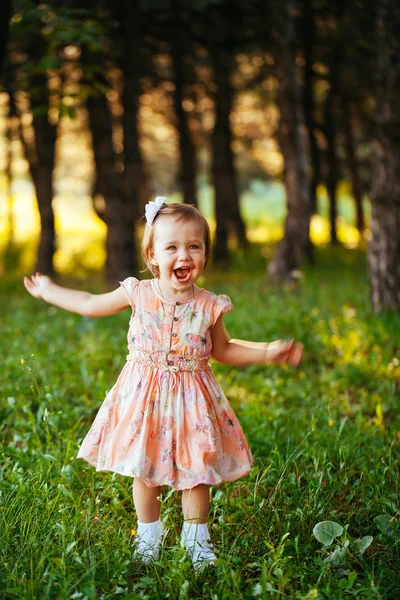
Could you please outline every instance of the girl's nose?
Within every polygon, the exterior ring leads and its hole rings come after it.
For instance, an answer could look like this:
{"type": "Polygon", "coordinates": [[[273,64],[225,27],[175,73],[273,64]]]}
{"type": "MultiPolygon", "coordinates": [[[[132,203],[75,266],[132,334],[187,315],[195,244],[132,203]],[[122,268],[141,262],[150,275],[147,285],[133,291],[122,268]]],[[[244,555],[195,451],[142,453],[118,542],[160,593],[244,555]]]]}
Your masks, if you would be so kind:
{"type": "Polygon", "coordinates": [[[179,251],[179,259],[182,260],[186,260],[190,258],[190,253],[188,248],[181,248],[179,251]]]}

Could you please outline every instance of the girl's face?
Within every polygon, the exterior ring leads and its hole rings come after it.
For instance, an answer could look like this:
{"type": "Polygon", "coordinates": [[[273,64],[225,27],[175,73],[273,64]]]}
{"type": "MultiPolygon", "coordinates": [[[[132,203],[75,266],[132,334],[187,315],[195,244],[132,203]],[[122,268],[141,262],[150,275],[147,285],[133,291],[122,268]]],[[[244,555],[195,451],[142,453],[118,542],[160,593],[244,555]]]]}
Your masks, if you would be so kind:
{"type": "Polygon", "coordinates": [[[154,229],[153,246],[151,254],[151,261],[158,265],[160,274],[160,280],[170,292],[183,292],[190,289],[203,272],[205,265],[205,254],[204,231],[200,224],[195,221],[186,221],[178,220],[172,215],[160,215],[153,225],[154,229]]]}

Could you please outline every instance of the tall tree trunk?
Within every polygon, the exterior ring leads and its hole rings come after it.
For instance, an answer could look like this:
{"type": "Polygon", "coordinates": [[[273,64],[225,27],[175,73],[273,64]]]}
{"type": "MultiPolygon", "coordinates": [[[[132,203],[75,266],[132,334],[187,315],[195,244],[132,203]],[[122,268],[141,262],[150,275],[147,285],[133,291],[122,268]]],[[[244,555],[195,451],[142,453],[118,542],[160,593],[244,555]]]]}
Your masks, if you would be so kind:
{"type": "Polygon", "coordinates": [[[345,0],[337,0],[335,9],[336,29],[336,34],[333,44],[333,49],[331,59],[329,80],[330,88],[326,97],[324,115],[325,122],[324,127],[327,144],[327,168],[326,185],[329,202],[331,244],[336,245],[338,241],[337,234],[337,187],[339,175],[339,161],[337,153],[337,129],[336,124],[339,114],[340,80],[341,65],[343,60],[344,45],[345,41],[341,35],[341,30],[342,22],[345,10],[345,0]]]}
{"type": "Polygon", "coordinates": [[[188,46],[187,36],[185,32],[185,25],[182,16],[182,7],[181,0],[171,0],[171,42],[174,76],[175,85],[174,104],[178,127],[180,154],[179,180],[182,187],[184,203],[185,202],[198,206],[197,193],[196,174],[197,172],[195,147],[190,130],[187,112],[183,109],[185,77],[185,56],[187,56],[188,46]]]}
{"type": "Polygon", "coordinates": [[[117,171],[112,134],[112,122],[111,115],[105,95],[88,96],[87,104],[92,134],[94,155],[96,168],[96,175],[95,192],[103,197],[105,206],[104,217],[107,228],[106,251],[107,251],[106,270],[107,281],[112,284],[122,279],[126,274],[121,270],[123,251],[122,243],[124,230],[123,220],[123,203],[121,197],[120,175],[117,171]]]}
{"type": "Polygon", "coordinates": [[[232,134],[230,122],[230,118],[232,107],[233,92],[230,80],[233,66],[233,58],[230,52],[222,48],[215,50],[213,59],[217,89],[216,93],[215,124],[212,136],[212,171],[215,194],[216,236],[214,251],[214,257],[217,262],[223,263],[229,261],[228,238],[230,230],[235,231],[240,247],[247,244],[245,226],[240,214],[239,198],[234,163],[234,157],[232,149],[232,134]]]}
{"type": "Polygon", "coordinates": [[[397,0],[382,0],[379,9],[376,40],[377,62],[375,69],[376,97],[375,134],[373,142],[371,202],[372,206],[371,223],[371,239],[368,251],[372,306],[376,311],[387,310],[400,311],[400,137],[400,114],[398,108],[400,104],[400,43],[398,35],[400,24],[400,6],[397,0]]]}
{"type": "Polygon", "coordinates": [[[55,248],[55,234],[54,215],[52,206],[53,194],[53,174],[55,155],[56,127],[50,123],[48,116],[49,104],[47,85],[47,79],[45,75],[38,74],[31,78],[31,87],[34,91],[30,98],[31,108],[33,116],[34,142],[34,148],[25,143],[25,150],[36,193],[41,224],[41,232],[35,269],[42,273],[51,275],[54,271],[53,259],[55,248]]]}
{"type": "MultiPolygon", "coordinates": [[[[49,122],[48,115],[48,94],[44,93],[40,97],[34,96],[30,99],[33,113],[33,125],[35,132],[35,145],[37,160],[34,178],[41,223],[41,234],[36,265],[36,269],[41,272],[50,274],[54,272],[53,261],[55,246],[55,236],[54,215],[52,206],[53,194],[53,175],[55,155],[56,127],[49,122]]],[[[45,77],[41,77],[44,92],[47,91],[47,81],[45,77]]]]}
{"type": "Polygon", "coordinates": [[[285,165],[284,179],[287,201],[287,213],[284,229],[284,236],[278,245],[276,251],[269,264],[268,271],[269,279],[274,282],[289,281],[293,278],[293,271],[299,268],[307,254],[311,211],[307,165],[306,141],[304,131],[304,118],[300,85],[297,77],[293,5],[292,0],[278,0],[274,4],[275,28],[274,33],[276,48],[276,74],[279,84],[279,95],[278,102],[280,109],[280,121],[278,135],[278,139],[285,165]]]}
{"type": "Polygon", "coordinates": [[[324,127],[327,144],[327,168],[326,185],[329,203],[330,228],[331,240],[332,245],[336,245],[338,241],[337,234],[337,193],[338,171],[338,160],[336,148],[336,142],[337,92],[338,85],[339,67],[335,63],[331,66],[330,79],[330,88],[325,103],[325,123],[324,127]]]}
{"type": "Polygon", "coordinates": [[[342,94],[341,101],[341,108],[344,140],[344,144],[351,181],[352,194],[354,199],[356,219],[356,224],[358,231],[362,234],[365,229],[365,223],[363,207],[363,187],[360,175],[354,140],[353,126],[351,113],[348,101],[342,94]]]}
{"type": "Polygon", "coordinates": [[[12,0],[2,0],[0,8],[0,79],[6,54],[7,45],[9,34],[9,24],[11,16],[12,8],[12,0]]]}
{"type": "Polygon", "coordinates": [[[139,2],[127,2],[124,7],[125,16],[123,44],[123,54],[121,60],[121,66],[124,76],[123,101],[124,169],[124,207],[125,231],[123,242],[124,246],[123,259],[123,269],[126,274],[138,273],[138,266],[136,254],[136,221],[140,215],[140,191],[144,183],[143,162],[139,142],[138,115],[139,111],[140,85],[140,53],[141,31],[139,2]]]}
{"type": "Polygon", "coordinates": [[[315,26],[312,0],[303,0],[304,6],[303,43],[305,63],[304,68],[304,108],[305,122],[307,127],[309,143],[311,164],[310,191],[311,214],[318,213],[317,198],[317,188],[320,181],[320,154],[315,133],[315,109],[314,86],[314,67],[313,67],[315,48],[315,26]]]}
{"type": "Polygon", "coordinates": [[[7,184],[7,190],[8,204],[7,208],[8,220],[8,229],[9,233],[8,238],[8,244],[10,247],[13,243],[15,226],[14,228],[14,220],[13,207],[14,203],[13,192],[13,145],[15,141],[19,140],[19,122],[14,100],[11,96],[12,92],[8,92],[9,96],[9,110],[7,124],[7,138],[8,142],[6,170],[7,184]]]}

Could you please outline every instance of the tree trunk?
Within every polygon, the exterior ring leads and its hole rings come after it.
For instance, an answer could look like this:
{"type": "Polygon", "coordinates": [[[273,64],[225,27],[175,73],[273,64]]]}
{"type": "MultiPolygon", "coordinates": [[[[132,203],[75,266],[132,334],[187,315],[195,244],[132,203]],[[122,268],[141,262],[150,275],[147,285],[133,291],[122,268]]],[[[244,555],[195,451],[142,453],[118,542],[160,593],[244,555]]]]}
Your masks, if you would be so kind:
{"type": "Polygon", "coordinates": [[[138,273],[138,264],[136,254],[136,221],[140,215],[140,191],[144,183],[143,162],[139,142],[138,118],[140,91],[140,52],[141,32],[139,7],[137,2],[133,3],[127,2],[124,7],[125,14],[123,48],[123,54],[121,60],[121,68],[124,74],[123,103],[124,167],[124,208],[125,230],[123,242],[124,247],[123,256],[123,269],[126,274],[138,273]]]}
{"type": "Polygon", "coordinates": [[[245,226],[240,214],[239,197],[237,186],[232,147],[232,135],[230,123],[230,118],[232,107],[233,92],[230,80],[233,64],[233,58],[231,53],[221,48],[215,50],[214,59],[215,80],[217,85],[215,114],[215,124],[212,139],[213,159],[212,170],[215,195],[216,235],[214,250],[215,260],[220,263],[226,263],[229,259],[228,236],[231,229],[237,234],[238,244],[243,247],[247,244],[245,226]]]}
{"type": "Polygon", "coordinates": [[[338,67],[334,63],[331,68],[330,81],[331,86],[326,98],[325,107],[325,135],[327,143],[327,168],[326,185],[329,202],[331,244],[336,245],[338,241],[337,234],[337,193],[338,171],[338,160],[336,148],[336,100],[338,77],[338,67]]]}
{"type": "Polygon", "coordinates": [[[371,239],[368,251],[372,307],[377,311],[386,310],[400,311],[400,136],[400,114],[398,108],[400,104],[400,44],[398,34],[400,23],[400,6],[396,0],[382,0],[377,21],[376,47],[377,51],[377,62],[375,70],[376,98],[375,133],[373,142],[371,202],[372,206],[371,223],[371,239]]]}
{"type": "Polygon", "coordinates": [[[318,213],[317,198],[317,188],[320,181],[320,154],[315,133],[315,109],[314,86],[314,69],[313,65],[314,59],[314,51],[315,27],[312,0],[304,0],[303,48],[305,61],[304,70],[304,113],[308,134],[311,164],[310,191],[311,214],[318,213]]]}
{"type": "Polygon", "coordinates": [[[87,104],[92,134],[94,155],[96,167],[96,176],[95,191],[104,198],[105,209],[104,218],[107,228],[106,252],[107,250],[106,271],[107,280],[111,285],[122,279],[125,275],[121,268],[122,264],[123,246],[122,242],[124,229],[123,222],[123,203],[121,199],[120,182],[120,176],[116,169],[115,160],[115,154],[112,135],[112,120],[106,97],[102,95],[88,97],[87,104]]]}
{"type": "Polygon", "coordinates": [[[304,118],[300,86],[297,75],[293,7],[292,0],[278,0],[274,5],[275,29],[274,33],[276,46],[276,75],[279,83],[278,102],[280,109],[280,121],[278,135],[278,139],[285,165],[284,179],[287,201],[287,213],[284,229],[284,236],[269,264],[268,271],[269,279],[273,282],[289,281],[293,279],[293,271],[299,268],[307,254],[309,239],[309,232],[311,208],[307,172],[307,162],[306,143],[304,129],[304,118]]]}
{"type": "Polygon", "coordinates": [[[2,71],[4,62],[6,55],[7,44],[9,35],[9,24],[11,16],[12,10],[12,0],[2,0],[0,8],[0,78],[2,71]]]}
{"type": "Polygon", "coordinates": [[[55,248],[55,234],[54,215],[52,206],[53,194],[53,174],[55,155],[56,127],[50,123],[48,118],[49,104],[47,89],[47,76],[39,74],[31,78],[31,88],[35,90],[30,99],[33,118],[33,126],[35,138],[34,149],[25,144],[26,154],[35,188],[41,224],[41,232],[35,269],[41,273],[50,275],[54,273],[53,259],[55,248]]]}
{"type": "Polygon", "coordinates": [[[327,145],[327,170],[326,185],[329,201],[330,226],[331,230],[331,244],[336,245],[338,241],[337,234],[337,187],[339,175],[339,161],[336,148],[337,140],[337,130],[336,123],[338,118],[339,108],[340,86],[340,74],[345,41],[341,36],[341,27],[345,10],[345,0],[337,0],[335,12],[336,26],[336,36],[333,42],[333,47],[330,66],[330,73],[329,78],[330,88],[326,98],[324,114],[325,122],[324,126],[327,145]]]}
{"type": "Polygon", "coordinates": [[[7,124],[7,139],[8,143],[6,171],[7,183],[7,194],[8,200],[7,204],[8,224],[8,246],[12,246],[14,238],[14,232],[15,228],[14,223],[13,207],[14,203],[13,192],[13,143],[20,139],[19,128],[19,122],[14,100],[12,96],[12,92],[9,91],[9,110],[7,124]]]}
{"type": "Polygon", "coordinates": [[[359,170],[359,165],[357,159],[354,141],[352,118],[347,98],[342,96],[341,101],[341,108],[344,140],[344,144],[351,181],[352,193],[355,205],[356,221],[357,230],[362,234],[365,229],[365,223],[363,207],[363,188],[359,170]]]}
{"type": "Polygon", "coordinates": [[[171,43],[173,64],[175,85],[174,104],[178,127],[180,154],[179,181],[182,187],[184,203],[185,202],[198,206],[196,176],[197,171],[196,160],[196,153],[189,125],[189,120],[186,112],[183,107],[185,78],[185,66],[184,62],[188,48],[187,37],[185,33],[185,25],[182,18],[182,11],[181,0],[171,0],[171,43]]]}

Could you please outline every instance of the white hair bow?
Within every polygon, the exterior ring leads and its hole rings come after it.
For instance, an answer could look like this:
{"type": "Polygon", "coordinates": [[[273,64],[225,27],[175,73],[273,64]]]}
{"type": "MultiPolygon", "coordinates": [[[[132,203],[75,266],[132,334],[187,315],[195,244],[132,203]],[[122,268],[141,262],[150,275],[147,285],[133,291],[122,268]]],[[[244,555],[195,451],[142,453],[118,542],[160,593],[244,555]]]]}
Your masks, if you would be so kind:
{"type": "Polygon", "coordinates": [[[152,225],[152,224],[162,205],[167,199],[166,197],[157,196],[154,201],[151,201],[145,205],[145,217],[148,225],[152,225]]]}

